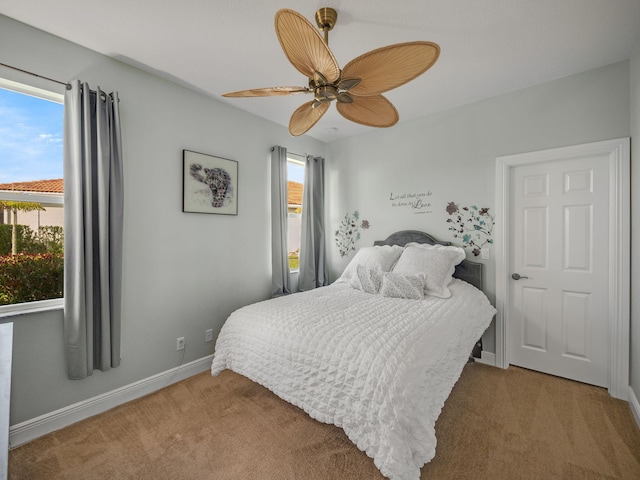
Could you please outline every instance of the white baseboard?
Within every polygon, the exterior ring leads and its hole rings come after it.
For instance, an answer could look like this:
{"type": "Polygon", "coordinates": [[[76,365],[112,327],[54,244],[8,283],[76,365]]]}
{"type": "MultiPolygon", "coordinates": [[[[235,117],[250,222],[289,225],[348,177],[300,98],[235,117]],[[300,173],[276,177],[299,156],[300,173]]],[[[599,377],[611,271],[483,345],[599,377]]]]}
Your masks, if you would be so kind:
{"type": "Polygon", "coordinates": [[[628,402],[632,411],[633,415],[638,426],[640,429],[640,404],[632,388],[629,386],[629,397],[628,402]]]}
{"type": "Polygon", "coordinates": [[[9,427],[9,447],[13,448],[47,434],[130,401],[144,396],[166,387],[172,384],[208,370],[211,366],[213,354],[114,390],[9,427]]]}
{"type": "Polygon", "coordinates": [[[496,367],[496,357],[495,353],[483,351],[481,353],[481,358],[476,358],[475,360],[476,362],[496,367]]]}

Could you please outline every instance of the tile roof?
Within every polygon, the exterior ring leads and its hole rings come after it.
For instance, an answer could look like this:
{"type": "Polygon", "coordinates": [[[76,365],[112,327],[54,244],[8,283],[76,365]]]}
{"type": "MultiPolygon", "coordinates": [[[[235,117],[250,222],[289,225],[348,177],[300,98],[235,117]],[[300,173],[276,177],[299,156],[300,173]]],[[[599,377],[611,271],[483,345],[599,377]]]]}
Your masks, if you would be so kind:
{"type": "MultiPolygon", "coordinates": [[[[64,193],[64,184],[63,179],[54,179],[50,180],[41,180],[25,182],[17,182],[0,184],[0,190],[9,191],[34,192],[45,193],[64,193]]],[[[292,181],[288,181],[288,205],[301,205],[303,196],[303,184],[292,181]]]]}
{"type": "Polygon", "coordinates": [[[16,182],[0,184],[0,190],[7,191],[32,192],[45,193],[64,193],[64,184],[63,179],[53,179],[49,180],[40,180],[24,182],[16,182]]]}
{"type": "Polygon", "coordinates": [[[302,205],[303,193],[303,184],[296,182],[292,181],[288,181],[288,205],[302,205]]]}

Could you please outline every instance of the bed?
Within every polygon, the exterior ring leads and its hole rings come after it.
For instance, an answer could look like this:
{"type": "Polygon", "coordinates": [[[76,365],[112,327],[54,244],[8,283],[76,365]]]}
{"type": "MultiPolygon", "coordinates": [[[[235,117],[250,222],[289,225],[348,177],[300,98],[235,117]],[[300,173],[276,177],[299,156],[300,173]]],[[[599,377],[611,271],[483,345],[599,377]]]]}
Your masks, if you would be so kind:
{"type": "Polygon", "coordinates": [[[476,342],[489,325],[496,311],[482,292],[482,264],[465,260],[464,250],[417,231],[401,231],[358,251],[338,280],[329,286],[248,305],[232,313],[223,326],[217,340],[211,371],[213,376],[230,369],[264,386],[286,401],[301,408],[314,419],[341,427],[354,444],[372,458],[382,474],[391,480],[418,480],[422,466],[434,457],[436,445],[435,423],[476,342]]]}

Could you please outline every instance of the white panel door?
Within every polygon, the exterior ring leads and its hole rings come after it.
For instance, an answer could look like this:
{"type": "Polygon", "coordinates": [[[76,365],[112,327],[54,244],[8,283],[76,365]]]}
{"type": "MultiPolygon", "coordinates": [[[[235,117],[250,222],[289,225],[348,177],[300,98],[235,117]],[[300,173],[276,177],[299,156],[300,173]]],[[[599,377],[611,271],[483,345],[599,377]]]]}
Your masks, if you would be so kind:
{"type": "Polygon", "coordinates": [[[609,380],[609,281],[609,168],[608,155],[559,160],[518,166],[511,169],[510,228],[510,296],[508,316],[509,328],[509,363],[595,385],[607,387],[609,380]]]}

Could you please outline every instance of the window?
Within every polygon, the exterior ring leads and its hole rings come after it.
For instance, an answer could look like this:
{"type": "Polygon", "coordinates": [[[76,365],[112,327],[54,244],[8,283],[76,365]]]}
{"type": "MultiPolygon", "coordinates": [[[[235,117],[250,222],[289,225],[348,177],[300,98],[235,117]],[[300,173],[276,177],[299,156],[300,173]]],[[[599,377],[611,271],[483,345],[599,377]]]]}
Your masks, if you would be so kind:
{"type": "Polygon", "coordinates": [[[304,161],[294,158],[289,153],[288,162],[288,255],[290,271],[298,271],[299,265],[299,253],[301,241],[301,220],[303,204],[303,197],[304,175],[305,166],[304,161]]]}
{"type": "MultiPolygon", "coordinates": [[[[63,239],[64,233],[63,184],[63,96],[6,80],[0,79],[0,157],[2,164],[0,171],[0,314],[30,310],[36,308],[47,308],[40,302],[61,298],[63,294],[63,239]]],[[[60,299],[53,304],[62,304],[60,299]]]]}

